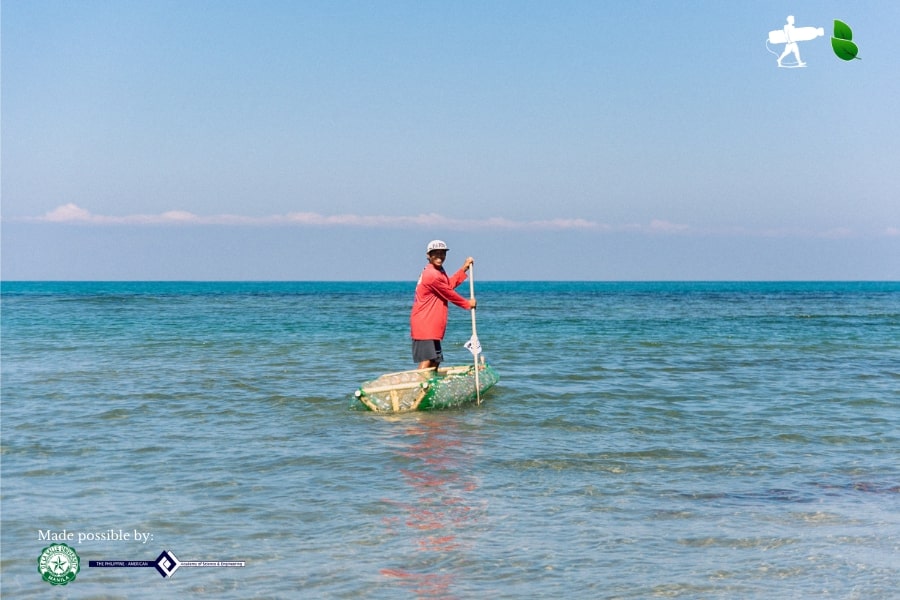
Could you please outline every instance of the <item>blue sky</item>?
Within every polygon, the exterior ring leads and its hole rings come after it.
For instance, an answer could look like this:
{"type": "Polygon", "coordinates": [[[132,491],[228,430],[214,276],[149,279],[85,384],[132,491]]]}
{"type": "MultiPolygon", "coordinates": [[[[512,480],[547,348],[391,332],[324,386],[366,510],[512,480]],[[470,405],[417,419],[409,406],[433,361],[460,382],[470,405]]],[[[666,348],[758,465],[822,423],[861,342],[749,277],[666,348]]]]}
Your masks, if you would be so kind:
{"type": "Polygon", "coordinates": [[[451,245],[450,266],[473,254],[481,278],[500,279],[900,279],[900,77],[900,4],[894,2],[760,1],[616,2],[260,1],[81,1],[5,0],[2,5],[2,279],[416,279],[429,239],[443,238],[451,245]],[[782,28],[789,14],[799,26],[824,27],[826,36],[798,44],[806,68],[779,69],[765,42],[769,31],[782,28]],[[834,18],[851,25],[861,60],[844,62],[833,54],[829,40],[834,18]]]}

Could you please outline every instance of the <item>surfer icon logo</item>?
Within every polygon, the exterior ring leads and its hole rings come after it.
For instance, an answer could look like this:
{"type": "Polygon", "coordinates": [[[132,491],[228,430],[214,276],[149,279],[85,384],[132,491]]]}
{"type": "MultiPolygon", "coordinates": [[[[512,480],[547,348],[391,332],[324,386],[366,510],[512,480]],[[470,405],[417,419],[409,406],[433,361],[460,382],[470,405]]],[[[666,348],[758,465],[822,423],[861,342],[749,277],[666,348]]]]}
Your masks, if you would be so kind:
{"type": "Polygon", "coordinates": [[[65,585],[74,580],[80,569],[80,558],[74,549],[65,544],[54,544],[43,549],[38,559],[38,571],[41,575],[43,580],[53,585],[65,585]]]}
{"type": "MultiPolygon", "coordinates": [[[[768,50],[768,44],[785,44],[785,48],[776,61],[779,68],[792,68],[805,67],[806,63],[801,61],[798,42],[809,41],[824,35],[824,28],[806,27],[794,27],[794,16],[788,16],[782,29],[770,31],[766,41],[768,50]],[[787,63],[782,62],[789,54],[793,54],[795,62],[787,63]]],[[[771,53],[777,55],[777,53],[769,49],[771,53]]]]}

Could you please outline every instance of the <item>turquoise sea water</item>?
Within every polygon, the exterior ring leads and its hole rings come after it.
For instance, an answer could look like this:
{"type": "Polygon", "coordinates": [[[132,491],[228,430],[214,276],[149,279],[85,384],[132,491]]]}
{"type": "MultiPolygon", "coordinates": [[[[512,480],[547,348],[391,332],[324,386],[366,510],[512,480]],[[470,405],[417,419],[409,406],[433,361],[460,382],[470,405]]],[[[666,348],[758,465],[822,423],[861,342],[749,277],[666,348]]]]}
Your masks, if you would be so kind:
{"type": "MultiPolygon", "coordinates": [[[[384,372],[413,368],[406,331],[412,283],[2,283],[2,598],[651,598],[896,598],[900,571],[900,283],[478,283],[478,332],[483,348],[502,378],[480,407],[388,417],[347,410],[355,386],[384,372]],[[37,570],[38,555],[64,529],[81,560],[81,571],[65,588],[43,582],[37,570]],[[167,579],[151,568],[89,568],[89,561],[154,561],[165,549],[182,561],[244,561],[244,567],[181,567],[167,579]]],[[[450,363],[467,363],[471,320],[453,306],[444,351],[450,363]]]]}

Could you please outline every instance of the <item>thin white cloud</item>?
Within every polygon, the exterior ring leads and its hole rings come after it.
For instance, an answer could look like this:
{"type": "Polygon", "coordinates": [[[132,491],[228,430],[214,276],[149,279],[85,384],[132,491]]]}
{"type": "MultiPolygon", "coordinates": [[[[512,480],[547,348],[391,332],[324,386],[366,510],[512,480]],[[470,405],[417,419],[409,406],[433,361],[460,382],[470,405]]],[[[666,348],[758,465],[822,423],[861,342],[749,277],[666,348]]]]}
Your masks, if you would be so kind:
{"type": "Polygon", "coordinates": [[[651,221],[649,228],[651,231],[661,233],[680,233],[688,231],[690,228],[688,225],[678,224],[663,220],[655,219],[651,221]]]}
{"type": "Polygon", "coordinates": [[[143,215],[113,216],[97,215],[73,203],[69,203],[58,207],[42,216],[26,220],[42,222],[61,223],[82,223],[108,225],[139,224],[192,223],[201,223],[204,219],[187,211],[170,211],[157,215],[143,215]]]}
{"type": "MultiPolygon", "coordinates": [[[[783,238],[792,237],[814,237],[838,239],[854,237],[860,233],[844,227],[818,231],[797,227],[787,227],[752,229],[741,227],[700,228],[662,219],[653,219],[647,224],[636,223],[615,225],[579,218],[560,218],[541,220],[518,220],[501,217],[491,217],[475,219],[459,219],[435,213],[412,215],[370,215],[348,214],[326,215],[315,212],[295,212],[261,217],[229,214],[203,216],[183,210],[173,210],[157,214],[140,214],[117,216],[95,214],[73,203],[68,203],[37,217],[17,219],[32,222],[106,225],[144,225],[261,226],[346,227],[366,229],[393,228],[424,228],[454,230],[520,230],[543,231],[577,231],[609,233],[637,233],[663,235],[726,236],[783,238]]],[[[881,236],[900,237],[900,227],[888,226],[874,233],[881,236]]]]}
{"type": "Polygon", "coordinates": [[[83,209],[72,203],[70,203],[59,207],[45,214],[44,216],[36,219],[51,222],[77,222],[90,221],[92,217],[88,210],[83,209]]]}
{"type": "Polygon", "coordinates": [[[241,225],[249,226],[274,225],[375,228],[436,227],[453,230],[488,229],[580,230],[592,230],[607,231],[612,230],[611,226],[580,218],[525,221],[496,217],[481,219],[458,219],[434,213],[409,216],[367,215],[350,214],[328,215],[312,212],[298,212],[260,217],[224,214],[220,215],[204,216],[181,210],[173,210],[158,214],[142,214],[119,216],[97,215],[73,203],[68,203],[48,212],[42,216],[25,220],[36,222],[111,225],[241,225]]]}

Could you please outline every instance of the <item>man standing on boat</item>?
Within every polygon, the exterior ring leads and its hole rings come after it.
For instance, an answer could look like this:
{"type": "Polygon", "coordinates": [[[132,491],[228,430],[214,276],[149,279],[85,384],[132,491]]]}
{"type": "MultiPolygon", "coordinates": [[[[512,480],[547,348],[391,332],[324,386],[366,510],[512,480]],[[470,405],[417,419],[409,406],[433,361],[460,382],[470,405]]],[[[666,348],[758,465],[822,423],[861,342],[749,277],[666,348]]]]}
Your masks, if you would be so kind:
{"type": "Polygon", "coordinates": [[[448,249],[446,243],[440,240],[432,240],[426,248],[427,263],[418,281],[415,292],[415,297],[410,318],[413,358],[418,364],[420,369],[437,368],[443,359],[441,343],[445,333],[448,317],[448,301],[466,310],[476,309],[476,300],[463,298],[454,289],[466,280],[468,268],[474,263],[473,257],[468,257],[461,268],[451,276],[447,275],[443,267],[448,249]]]}

